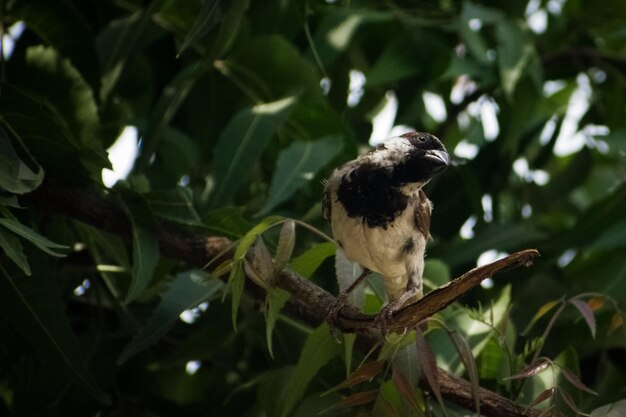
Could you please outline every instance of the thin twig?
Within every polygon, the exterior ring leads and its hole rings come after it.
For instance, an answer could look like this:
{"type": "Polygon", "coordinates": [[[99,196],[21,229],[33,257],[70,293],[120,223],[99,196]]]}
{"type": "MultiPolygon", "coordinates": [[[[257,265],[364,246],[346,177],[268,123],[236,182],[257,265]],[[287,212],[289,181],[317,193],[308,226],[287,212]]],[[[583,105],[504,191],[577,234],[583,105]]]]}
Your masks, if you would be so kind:
{"type": "MultiPolygon", "coordinates": [[[[47,211],[65,215],[126,238],[130,238],[130,224],[123,211],[102,191],[47,181],[43,185],[23,199],[21,203],[47,211]]],[[[419,301],[398,311],[388,324],[388,329],[392,331],[411,327],[445,307],[479,284],[483,279],[514,268],[530,265],[533,259],[539,255],[536,250],[530,249],[515,253],[491,264],[474,269],[444,286],[432,291],[419,301]]],[[[200,268],[217,256],[227,259],[233,255],[232,242],[227,238],[211,236],[200,230],[186,228],[165,222],[159,222],[156,231],[162,254],[200,268]]],[[[324,321],[329,307],[336,301],[335,297],[312,282],[287,269],[279,274],[277,285],[291,293],[290,308],[301,321],[316,324],[324,321]]],[[[510,400],[494,392],[480,388],[480,409],[482,415],[492,417],[537,417],[540,413],[532,408],[527,410],[510,400]]],[[[471,383],[439,369],[438,376],[441,392],[445,399],[471,410],[476,406],[471,383]]],[[[349,305],[341,310],[337,321],[340,330],[351,331],[359,330],[372,331],[374,317],[362,313],[349,305]]],[[[368,350],[377,339],[370,336],[369,342],[362,345],[368,350]]],[[[263,293],[258,290],[255,295],[263,293]]]]}

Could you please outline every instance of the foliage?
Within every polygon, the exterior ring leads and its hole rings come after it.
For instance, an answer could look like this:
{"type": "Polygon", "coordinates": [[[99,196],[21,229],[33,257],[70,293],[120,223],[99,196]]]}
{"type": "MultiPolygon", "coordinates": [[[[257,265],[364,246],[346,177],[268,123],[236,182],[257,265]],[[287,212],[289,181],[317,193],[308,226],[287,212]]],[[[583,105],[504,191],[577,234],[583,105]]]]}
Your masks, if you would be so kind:
{"type": "MultiPolygon", "coordinates": [[[[144,1],[13,0],[0,3],[2,33],[5,38],[0,69],[0,411],[18,416],[51,415],[340,415],[466,415],[437,390],[434,363],[448,371],[520,403],[575,415],[579,409],[594,416],[623,415],[626,382],[624,312],[626,301],[626,123],[626,2],[581,0],[376,2],[371,0],[347,1],[152,0],[144,1]],[[315,328],[282,310],[290,295],[272,285],[276,269],[285,265],[335,293],[333,247],[312,230],[330,231],[319,209],[323,179],[333,167],[354,157],[368,145],[376,115],[389,102],[397,104],[394,133],[414,129],[437,134],[458,163],[430,183],[427,192],[435,206],[425,277],[432,288],[471,268],[479,257],[536,246],[543,256],[533,268],[506,274],[431,319],[423,331],[389,339],[379,352],[360,352],[353,337],[346,334],[342,348],[325,325],[315,328]],[[48,181],[88,187],[115,201],[130,219],[125,239],[30,205],[29,195],[48,181]],[[155,223],[164,221],[239,241],[233,261],[210,266],[232,277],[225,286],[215,276],[161,255],[155,236],[155,223]],[[138,155],[129,177],[107,190],[101,182],[102,169],[110,167],[106,152],[127,125],[138,129],[138,155]],[[265,303],[244,288],[245,272],[268,291],[265,303]],[[435,400],[416,386],[420,371],[430,383],[435,400]],[[259,264],[249,266],[245,253],[251,247],[259,264]]],[[[373,278],[365,292],[364,309],[373,312],[380,306],[379,284],[373,278]]]]}

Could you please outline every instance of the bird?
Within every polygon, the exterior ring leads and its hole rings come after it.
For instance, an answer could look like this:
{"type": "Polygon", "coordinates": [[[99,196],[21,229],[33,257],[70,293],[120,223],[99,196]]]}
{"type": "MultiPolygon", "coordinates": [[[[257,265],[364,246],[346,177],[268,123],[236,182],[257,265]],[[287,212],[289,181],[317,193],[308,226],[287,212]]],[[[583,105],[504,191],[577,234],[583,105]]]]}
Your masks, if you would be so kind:
{"type": "Polygon", "coordinates": [[[365,272],[346,290],[342,292],[329,312],[329,321],[334,321],[342,307],[347,303],[347,294],[359,284],[370,271],[378,272],[382,278],[389,301],[380,311],[375,321],[382,329],[393,313],[409,302],[416,301],[423,296],[422,278],[426,245],[430,237],[430,226],[433,207],[423,189],[434,175],[450,165],[450,157],[443,143],[432,134],[420,132],[411,132],[388,139],[375,148],[335,169],[325,182],[322,205],[324,217],[330,222],[333,235],[339,251],[343,251],[346,258],[361,265],[365,272]]]}

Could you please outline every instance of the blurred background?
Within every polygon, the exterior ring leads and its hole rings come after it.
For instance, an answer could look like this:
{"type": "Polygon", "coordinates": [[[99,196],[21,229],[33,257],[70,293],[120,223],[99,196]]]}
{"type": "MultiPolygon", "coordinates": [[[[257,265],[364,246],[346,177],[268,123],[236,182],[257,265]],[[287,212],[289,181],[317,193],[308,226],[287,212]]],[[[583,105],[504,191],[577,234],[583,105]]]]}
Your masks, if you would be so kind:
{"type": "MultiPolygon", "coordinates": [[[[0,2],[2,49],[0,55],[0,279],[0,407],[5,415],[189,416],[386,415],[443,415],[437,401],[416,390],[418,408],[411,408],[384,372],[369,383],[376,395],[366,404],[342,404],[351,391],[318,396],[341,382],[367,353],[338,348],[303,372],[304,350],[328,331],[316,331],[296,316],[279,314],[281,295],[268,304],[248,293],[235,303],[237,331],[233,330],[230,295],[222,300],[224,286],[209,274],[160,255],[150,222],[166,220],[178,226],[237,241],[269,214],[295,218],[329,235],[330,227],[321,216],[322,181],[337,166],[392,136],[414,130],[431,132],[443,141],[456,164],[430,182],[426,191],[434,207],[425,278],[431,290],[474,267],[522,249],[537,248],[542,255],[534,265],[490,279],[432,320],[426,336],[439,366],[525,405],[545,392],[541,406],[572,416],[626,398],[626,359],[622,308],[626,305],[626,2],[578,0],[483,1],[213,0],[14,0],[0,2]],[[49,181],[93,189],[120,202],[132,222],[129,241],[65,217],[24,209],[18,199],[49,181]],[[467,341],[477,368],[468,372],[448,333],[457,332],[467,341]],[[537,360],[547,366],[538,376],[509,379],[537,360]],[[269,351],[264,314],[271,317],[269,351]]],[[[292,268],[337,294],[332,246],[310,230],[298,226],[292,268]]],[[[366,293],[366,310],[375,311],[381,305],[375,277],[366,293]]],[[[279,240],[277,227],[265,233],[272,254],[279,240]]],[[[468,411],[447,403],[448,416],[470,415],[468,411]]]]}

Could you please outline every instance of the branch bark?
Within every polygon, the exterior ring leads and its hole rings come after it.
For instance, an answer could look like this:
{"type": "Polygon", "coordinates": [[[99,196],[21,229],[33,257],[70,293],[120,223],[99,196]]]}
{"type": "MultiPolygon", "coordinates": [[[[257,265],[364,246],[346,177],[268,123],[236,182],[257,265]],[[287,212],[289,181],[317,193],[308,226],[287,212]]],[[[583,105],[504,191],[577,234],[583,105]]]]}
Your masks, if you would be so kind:
{"type": "MultiPolygon", "coordinates": [[[[24,202],[46,212],[61,214],[91,225],[108,232],[130,238],[130,224],[124,212],[105,191],[99,191],[50,181],[46,181],[42,186],[24,198],[24,202]]],[[[444,286],[432,291],[419,301],[396,312],[387,326],[390,331],[402,331],[415,326],[456,300],[487,277],[521,266],[529,266],[539,253],[535,250],[530,249],[515,253],[491,264],[474,269],[444,286]]],[[[227,238],[210,236],[200,231],[180,227],[163,221],[156,224],[161,254],[197,267],[203,267],[217,256],[227,259],[233,255],[232,243],[227,238]]],[[[309,323],[321,323],[326,317],[328,311],[335,301],[335,297],[309,280],[303,278],[286,268],[278,277],[277,285],[291,293],[290,308],[300,319],[309,323]]],[[[534,417],[540,415],[536,409],[525,410],[517,404],[491,391],[480,388],[481,415],[490,416],[502,416],[506,417],[527,416],[534,417]]],[[[474,410],[474,400],[470,383],[439,369],[440,391],[445,398],[470,410],[474,410]]],[[[347,306],[341,310],[337,319],[338,330],[345,331],[372,332],[374,316],[364,314],[353,307],[347,306]]]]}

